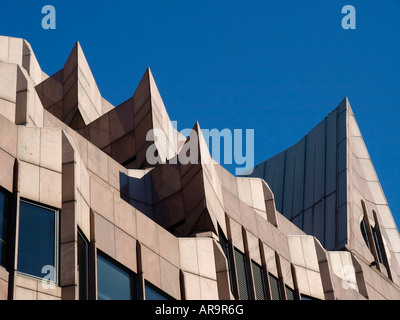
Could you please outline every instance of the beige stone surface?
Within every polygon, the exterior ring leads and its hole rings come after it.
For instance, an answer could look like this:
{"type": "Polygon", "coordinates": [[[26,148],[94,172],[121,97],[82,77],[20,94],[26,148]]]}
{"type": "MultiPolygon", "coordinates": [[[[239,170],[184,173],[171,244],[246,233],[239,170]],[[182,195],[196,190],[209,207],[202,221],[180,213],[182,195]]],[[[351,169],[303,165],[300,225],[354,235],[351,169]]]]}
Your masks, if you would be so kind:
{"type": "MultiPolygon", "coordinates": [[[[230,286],[228,264],[217,235],[222,230],[231,245],[292,288],[297,284],[300,293],[319,299],[399,299],[400,251],[399,233],[347,98],[309,134],[307,151],[303,141],[268,162],[278,169],[270,185],[261,178],[236,177],[212,160],[199,124],[194,125],[188,139],[174,129],[152,73],[148,67],[131,98],[115,107],[102,97],[80,44],[77,42],[61,70],[50,77],[42,72],[30,45],[26,40],[0,36],[0,186],[11,192],[18,191],[18,197],[61,209],[60,286],[53,291],[45,290],[33,279],[19,276],[15,278],[14,299],[52,300],[57,299],[77,299],[77,227],[90,239],[93,248],[108,255],[133,272],[142,274],[144,279],[175,299],[234,299],[230,286]],[[388,266],[369,267],[374,258],[362,237],[360,223],[364,215],[361,200],[365,203],[369,224],[381,230],[388,266]],[[162,165],[148,165],[145,152],[152,143],[145,138],[150,129],[158,129],[166,135],[166,146],[158,140],[156,146],[162,165]],[[196,142],[199,164],[173,163],[187,150],[189,142],[196,142]],[[326,207],[324,222],[334,224],[334,230],[325,226],[327,243],[322,242],[321,199],[326,207]],[[308,212],[303,218],[305,229],[317,236],[308,235],[299,228],[302,211],[308,212]],[[339,172],[324,171],[325,161],[329,168],[338,168],[339,172]],[[18,175],[18,184],[14,186],[14,170],[18,175]],[[305,155],[315,162],[306,164],[305,155]],[[349,290],[343,287],[344,282],[350,285],[349,290]],[[296,162],[303,170],[295,170],[296,162]],[[304,209],[298,199],[304,199],[304,209]]],[[[7,299],[8,273],[0,273],[0,299],[7,299]]],[[[264,164],[255,168],[255,173],[268,179],[268,168],[264,164]]]]}
{"type": "Polygon", "coordinates": [[[161,286],[161,289],[171,296],[176,299],[180,299],[181,298],[180,289],[179,270],[177,267],[170,263],[166,260],[160,257],[161,286]]]}
{"type": "Polygon", "coordinates": [[[157,253],[159,253],[159,242],[158,229],[158,225],[155,223],[150,219],[144,215],[138,212],[136,216],[137,225],[140,226],[137,230],[138,234],[138,240],[146,246],[152,250],[157,253]]]}
{"type": "Polygon", "coordinates": [[[195,274],[199,274],[199,268],[196,239],[181,238],[179,240],[179,248],[181,260],[181,270],[189,272],[195,274]]]}
{"type": "Polygon", "coordinates": [[[14,299],[17,300],[21,300],[25,301],[30,300],[37,300],[37,293],[38,292],[34,291],[20,287],[17,286],[15,290],[14,299]]]}
{"type": "Polygon", "coordinates": [[[115,235],[116,259],[121,263],[131,270],[137,272],[136,246],[136,240],[118,228],[115,228],[115,235]]]}
{"type": "Polygon", "coordinates": [[[160,256],[156,253],[145,246],[142,246],[141,249],[142,264],[144,277],[145,279],[154,285],[160,288],[161,288],[162,284],[161,283],[161,273],[160,256]]]}
{"type": "Polygon", "coordinates": [[[0,61],[0,74],[1,72],[2,76],[0,79],[0,98],[10,102],[16,103],[17,73],[17,66],[10,64],[5,63],[0,61]]]}
{"type": "Polygon", "coordinates": [[[0,150],[0,161],[1,165],[0,172],[0,185],[7,190],[11,192],[13,190],[14,180],[14,170],[15,158],[13,157],[9,154],[1,149],[0,150]]]}
{"type": "Polygon", "coordinates": [[[0,300],[7,300],[8,296],[8,284],[7,282],[0,279],[0,300]]]}
{"type": "Polygon", "coordinates": [[[51,206],[57,208],[61,208],[62,204],[62,177],[61,173],[56,172],[40,167],[40,192],[39,201],[43,204],[51,206]]]}
{"type": "Polygon", "coordinates": [[[197,275],[187,272],[183,272],[184,277],[185,291],[185,299],[188,300],[201,300],[202,298],[201,288],[200,281],[200,277],[197,275]]]}
{"type": "Polygon", "coordinates": [[[19,187],[21,197],[23,197],[35,201],[40,202],[39,194],[40,196],[40,178],[39,171],[40,173],[39,167],[23,161],[19,161],[19,187]]]}
{"type": "Polygon", "coordinates": [[[99,249],[111,257],[115,259],[115,228],[113,224],[96,213],[94,216],[95,222],[95,229],[96,245],[98,249],[99,249]]]}
{"type": "Polygon", "coordinates": [[[196,239],[197,258],[199,271],[199,275],[216,281],[216,271],[215,267],[213,247],[213,243],[212,239],[196,239]]]}

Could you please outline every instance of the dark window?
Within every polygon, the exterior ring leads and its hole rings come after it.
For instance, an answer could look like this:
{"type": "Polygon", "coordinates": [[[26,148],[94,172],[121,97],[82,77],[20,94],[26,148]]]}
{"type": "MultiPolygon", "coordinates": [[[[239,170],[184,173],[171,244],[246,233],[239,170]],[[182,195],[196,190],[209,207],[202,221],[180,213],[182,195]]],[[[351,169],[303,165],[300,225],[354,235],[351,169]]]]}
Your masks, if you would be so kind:
{"type": "Polygon", "coordinates": [[[252,265],[254,284],[255,292],[256,296],[256,300],[266,300],[267,298],[266,294],[264,276],[263,272],[262,267],[253,261],[252,260],[252,265]]]}
{"type": "Polygon", "coordinates": [[[279,279],[269,273],[269,279],[271,291],[271,296],[272,300],[282,300],[281,294],[281,290],[280,286],[279,279]]]}
{"type": "Polygon", "coordinates": [[[296,300],[295,294],[294,290],[287,286],[285,286],[286,290],[287,301],[288,300],[296,300]]]}
{"type": "Polygon", "coordinates": [[[233,276],[232,265],[232,261],[231,257],[229,244],[222,231],[219,226],[219,240],[222,248],[226,257],[228,266],[231,292],[234,293],[233,276]]]}
{"type": "Polygon", "coordinates": [[[97,256],[97,278],[98,300],[133,300],[135,295],[134,296],[135,275],[124,268],[110,258],[99,252],[97,256]]]}
{"type": "Polygon", "coordinates": [[[373,237],[377,253],[379,262],[383,264],[383,255],[380,240],[379,242],[379,237],[377,232],[375,228],[373,227],[371,227],[373,237]]]}
{"type": "Polygon", "coordinates": [[[145,299],[148,300],[171,300],[172,298],[168,295],[153,285],[146,281],[145,286],[145,299]]]}
{"type": "Polygon", "coordinates": [[[238,283],[239,296],[240,300],[249,300],[250,296],[249,291],[249,285],[247,269],[246,264],[246,259],[245,255],[235,248],[234,252],[235,256],[236,266],[236,271],[237,275],[238,283]]]}
{"type": "Polygon", "coordinates": [[[89,261],[88,263],[89,257],[89,243],[80,231],[78,229],[78,262],[79,284],[79,300],[89,300],[89,261]]]}
{"type": "Polygon", "coordinates": [[[367,231],[366,226],[364,220],[363,220],[360,225],[361,230],[363,238],[364,238],[365,243],[366,243],[368,248],[370,249],[370,243],[369,243],[367,231]]]}
{"type": "Polygon", "coordinates": [[[301,300],[306,300],[304,301],[309,300],[318,300],[318,299],[308,296],[301,294],[301,300]]]}
{"type": "Polygon", "coordinates": [[[20,201],[19,229],[18,252],[18,271],[25,274],[40,278],[44,278],[56,282],[57,278],[58,258],[58,211],[47,208],[23,201],[20,201]]]}
{"type": "Polygon", "coordinates": [[[0,189],[0,265],[4,267],[6,267],[6,263],[7,249],[6,245],[7,237],[7,231],[8,213],[7,202],[8,198],[5,193],[3,193],[0,189]]]}

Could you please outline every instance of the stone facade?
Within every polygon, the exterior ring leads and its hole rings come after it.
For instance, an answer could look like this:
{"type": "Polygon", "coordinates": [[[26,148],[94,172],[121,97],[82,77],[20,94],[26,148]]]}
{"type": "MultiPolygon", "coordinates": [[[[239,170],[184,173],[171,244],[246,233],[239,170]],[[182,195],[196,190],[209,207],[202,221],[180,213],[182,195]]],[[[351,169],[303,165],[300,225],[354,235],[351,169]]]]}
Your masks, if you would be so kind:
{"type": "Polygon", "coordinates": [[[1,239],[6,253],[0,268],[0,299],[99,299],[99,283],[104,280],[98,271],[98,254],[131,276],[132,297],[143,300],[150,297],[150,287],[166,298],[191,300],[270,299],[400,299],[399,274],[399,235],[363,142],[347,99],[308,136],[308,147],[297,146],[255,168],[254,177],[236,177],[212,160],[198,123],[193,126],[193,134],[185,138],[173,128],[151,72],[147,69],[133,96],[116,108],[102,97],[79,43],[75,45],[64,67],[51,77],[43,73],[29,43],[22,39],[0,37],[0,191],[7,199],[7,225],[1,239]],[[21,221],[21,200],[58,211],[55,259],[56,271],[55,286],[46,287],[40,278],[21,272],[19,264],[19,238],[31,236],[19,234],[21,221]],[[155,143],[162,164],[152,166],[146,159],[146,152],[152,143],[145,137],[150,129],[159,129],[165,133],[167,144],[155,143]],[[190,140],[196,139],[199,155],[196,164],[183,164],[172,160],[177,158],[190,140]],[[84,270],[82,266],[80,238],[87,239],[87,297],[82,296],[84,270]],[[292,170],[299,162],[302,158],[304,171],[292,170]],[[296,180],[301,175],[302,191],[298,194],[296,180]],[[304,155],[310,153],[316,160],[312,163],[304,159],[304,155]],[[274,171],[281,173],[271,183],[270,174],[274,171]],[[296,201],[304,198],[307,204],[295,205],[296,201]],[[360,228],[360,222],[365,222],[365,235],[360,228]],[[309,170],[315,173],[309,182],[309,170]]]}

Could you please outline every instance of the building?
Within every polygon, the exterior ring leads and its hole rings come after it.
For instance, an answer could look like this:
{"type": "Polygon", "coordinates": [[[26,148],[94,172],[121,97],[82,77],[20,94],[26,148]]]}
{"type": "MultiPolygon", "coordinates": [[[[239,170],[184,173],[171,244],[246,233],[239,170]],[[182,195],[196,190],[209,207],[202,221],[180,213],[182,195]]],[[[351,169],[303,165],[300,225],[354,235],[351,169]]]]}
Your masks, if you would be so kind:
{"type": "Polygon", "coordinates": [[[133,96],[116,108],[102,97],[79,43],[75,45],[63,68],[51,77],[43,73],[29,43],[23,39],[0,37],[0,299],[40,300],[45,299],[167,299],[206,300],[254,299],[261,300],[328,299],[400,299],[400,246],[399,235],[347,99],[296,145],[255,168],[252,177],[235,177],[211,159],[198,122],[187,140],[173,128],[150,70],[146,71],[133,96]],[[145,138],[150,129],[158,129],[165,133],[167,144],[155,143],[157,154],[163,164],[151,166],[145,154],[153,142],[145,138]],[[198,142],[198,163],[183,164],[175,161],[190,140],[198,142]]]}

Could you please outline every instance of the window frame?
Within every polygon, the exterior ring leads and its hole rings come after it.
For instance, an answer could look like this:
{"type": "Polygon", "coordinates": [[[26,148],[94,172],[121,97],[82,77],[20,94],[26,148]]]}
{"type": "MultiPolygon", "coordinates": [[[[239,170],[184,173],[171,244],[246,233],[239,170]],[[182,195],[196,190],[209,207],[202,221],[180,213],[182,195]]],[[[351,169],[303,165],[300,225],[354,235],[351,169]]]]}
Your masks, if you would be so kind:
{"type": "Polygon", "coordinates": [[[259,300],[257,301],[264,300],[268,300],[268,296],[267,291],[268,289],[265,277],[264,271],[262,266],[253,260],[251,260],[252,270],[252,274],[254,285],[255,296],[255,300],[259,300]],[[255,283],[255,268],[253,267],[256,267],[260,273],[261,279],[260,278],[261,281],[263,293],[263,299],[258,299],[257,295],[258,295],[255,283]]]}
{"type": "Polygon", "coordinates": [[[226,261],[227,259],[228,274],[230,285],[230,290],[233,295],[235,295],[235,272],[236,272],[233,260],[231,254],[231,246],[229,242],[225,236],[220,226],[218,226],[219,238],[219,242],[222,248],[225,255],[226,261]]]}
{"type": "Polygon", "coordinates": [[[285,290],[286,296],[286,300],[291,301],[298,300],[297,298],[295,289],[292,289],[289,285],[285,284],[285,290]],[[288,293],[287,295],[288,290],[293,296],[293,299],[288,299],[288,293]]]}
{"type": "Polygon", "coordinates": [[[311,296],[307,295],[301,293],[300,296],[300,300],[303,301],[313,301],[320,300],[311,296]]]}
{"type": "Polygon", "coordinates": [[[383,252],[382,251],[380,239],[379,240],[380,236],[376,228],[371,226],[371,231],[375,246],[377,254],[378,262],[382,264],[384,264],[383,252]]]}
{"type": "Polygon", "coordinates": [[[0,239],[1,252],[0,257],[0,267],[7,269],[9,261],[9,247],[10,241],[9,236],[10,230],[10,193],[6,190],[0,186],[0,192],[4,197],[4,207],[1,209],[3,210],[2,221],[3,227],[1,231],[2,232],[2,236],[0,239]]]}
{"type": "Polygon", "coordinates": [[[363,219],[360,224],[361,232],[364,239],[364,241],[366,244],[369,250],[371,250],[370,242],[369,240],[366,224],[364,218],[363,219]]]}
{"type": "Polygon", "coordinates": [[[86,295],[85,299],[82,299],[81,294],[81,286],[80,288],[81,282],[80,277],[81,271],[79,268],[78,273],[79,271],[78,284],[79,300],[83,300],[85,301],[90,300],[90,267],[89,263],[90,259],[89,254],[90,247],[89,249],[90,242],[86,237],[79,227],[77,229],[77,253],[78,255],[77,260],[77,264],[80,269],[79,263],[79,238],[80,236],[85,243],[87,248],[86,256],[85,254],[86,264],[86,278],[87,276],[86,283],[86,295]]]}
{"type": "Polygon", "coordinates": [[[164,291],[159,288],[147,280],[144,280],[144,300],[147,301],[157,301],[155,300],[148,300],[146,297],[146,291],[148,286],[149,288],[165,298],[165,300],[157,300],[160,301],[167,301],[176,300],[164,291]]]}
{"type": "Polygon", "coordinates": [[[284,300],[283,298],[284,296],[282,290],[281,282],[279,277],[277,277],[270,272],[268,272],[268,279],[271,292],[271,300],[275,301],[279,301],[284,300]],[[272,283],[271,279],[275,280],[277,285],[277,290],[279,297],[279,299],[274,299],[274,297],[272,291],[272,283]]]}
{"type": "Polygon", "coordinates": [[[238,296],[239,300],[251,300],[251,291],[250,276],[248,268],[247,257],[245,253],[241,252],[238,248],[234,247],[233,246],[234,251],[235,263],[237,279],[236,278],[237,282],[238,296]],[[240,289],[241,288],[239,282],[238,261],[237,257],[239,254],[242,259],[241,264],[243,261],[243,266],[244,270],[243,270],[245,277],[247,295],[247,299],[242,299],[240,289]]]}
{"type": "MultiPolygon", "coordinates": [[[[131,299],[127,300],[128,301],[138,300],[138,275],[134,272],[128,268],[123,265],[115,259],[111,257],[102,251],[98,249],[96,249],[96,293],[97,301],[107,301],[105,300],[99,300],[98,295],[99,288],[98,285],[98,258],[99,256],[123,271],[129,275],[130,287],[130,291],[131,299]]],[[[111,301],[117,301],[115,300],[108,300],[111,301]]]]}
{"type": "MultiPolygon", "coordinates": [[[[49,206],[44,205],[28,199],[20,198],[19,201],[18,227],[18,246],[17,251],[18,253],[17,264],[19,260],[19,252],[20,230],[20,224],[21,212],[20,207],[21,202],[50,211],[54,211],[54,265],[55,277],[54,281],[50,280],[49,283],[58,286],[60,278],[60,233],[61,235],[60,228],[60,209],[49,206]]],[[[42,281],[46,275],[40,277],[23,272],[18,270],[18,263],[17,266],[17,274],[27,278],[30,278],[36,280],[42,281]]]]}

